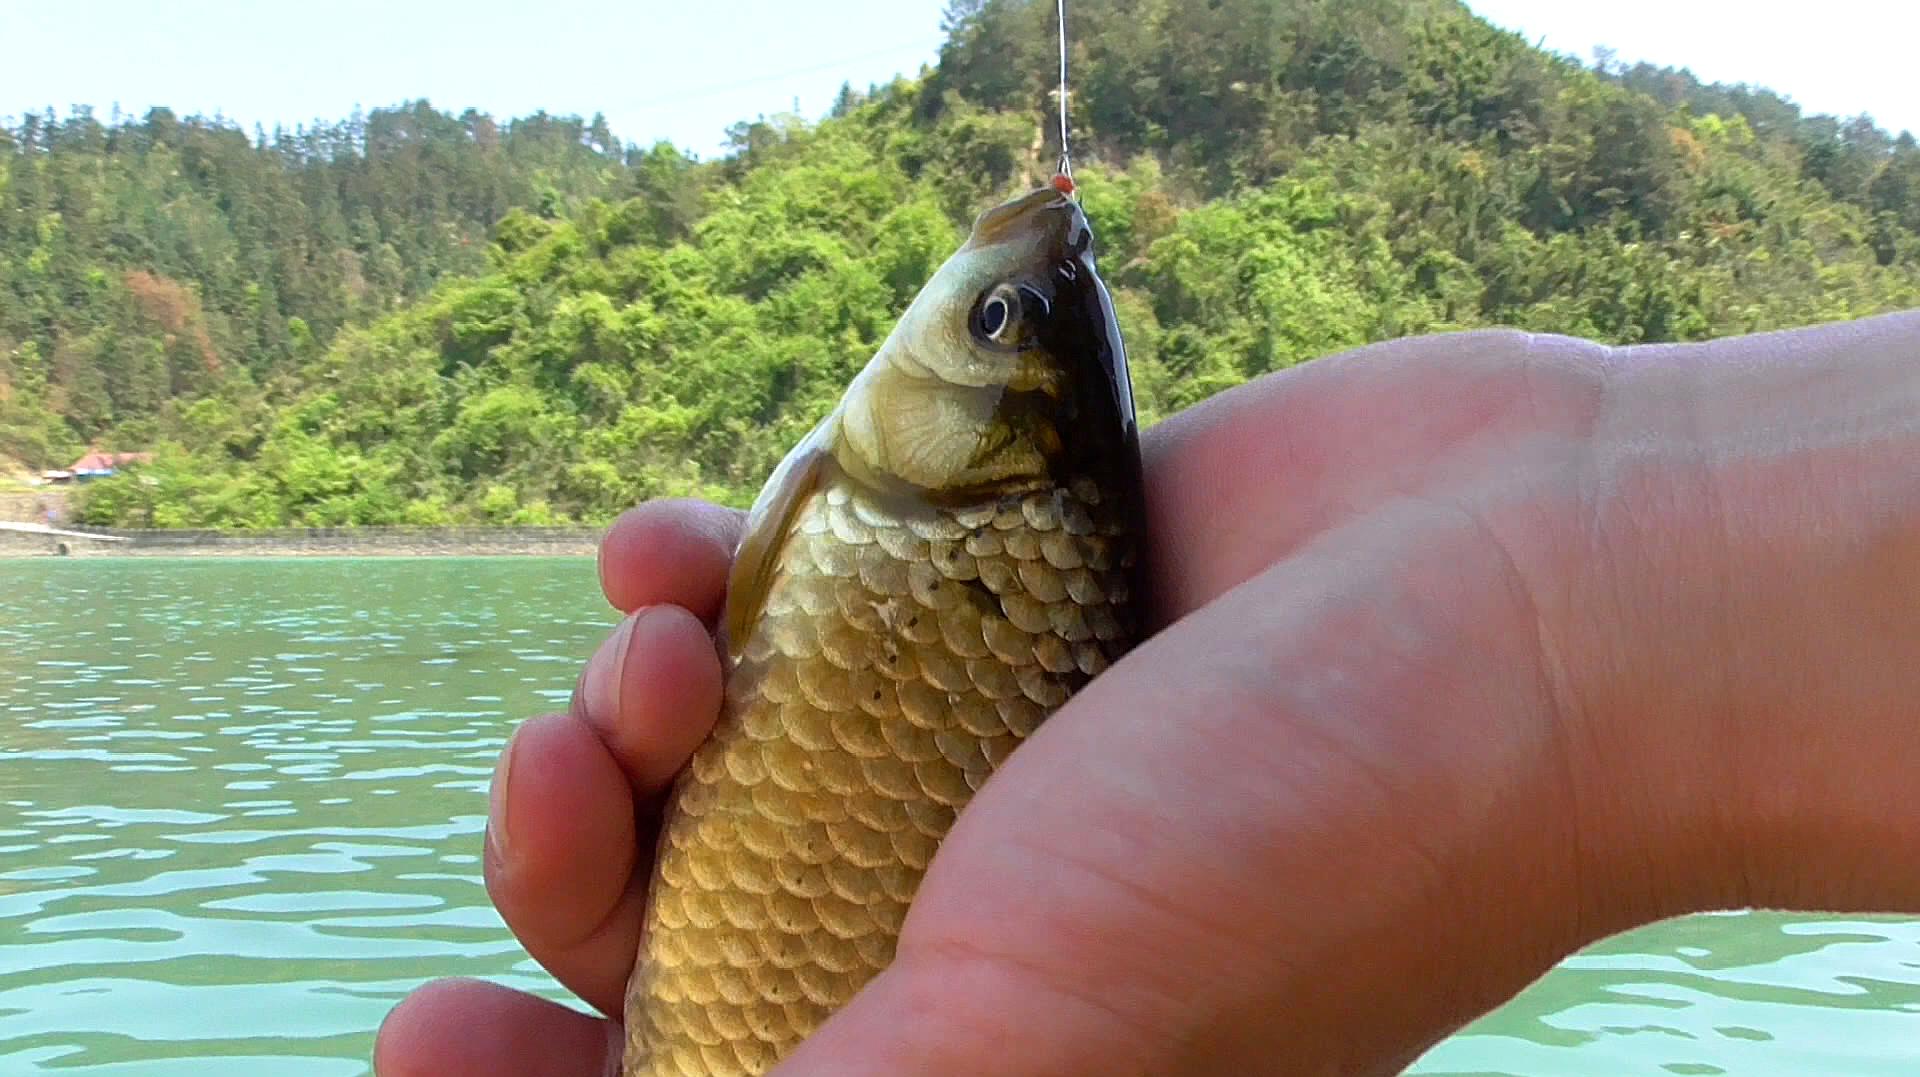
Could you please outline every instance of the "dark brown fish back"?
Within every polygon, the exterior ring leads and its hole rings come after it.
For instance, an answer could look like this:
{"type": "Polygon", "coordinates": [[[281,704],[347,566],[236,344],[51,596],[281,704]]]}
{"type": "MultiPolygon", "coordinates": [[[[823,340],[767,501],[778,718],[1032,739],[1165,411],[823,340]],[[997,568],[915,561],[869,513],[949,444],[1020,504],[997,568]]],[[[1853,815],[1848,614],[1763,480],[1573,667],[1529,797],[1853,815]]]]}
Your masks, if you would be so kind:
{"type": "Polygon", "coordinates": [[[1122,654],[1134,640],[1132,474],[1121,469],[1118,490],[1087,478],[973,507],[905,510],[880,502],[838,473],[813,492],[796,516],[762,609],[730,674],[722,722],[677,785],[662,838],[639,963],[626,1001],[626,1077],[752,1077],[766,1072],[891,961],[904,915],[929,861],[959,811],[1013,748],[1086,681],[1122,654]]]}

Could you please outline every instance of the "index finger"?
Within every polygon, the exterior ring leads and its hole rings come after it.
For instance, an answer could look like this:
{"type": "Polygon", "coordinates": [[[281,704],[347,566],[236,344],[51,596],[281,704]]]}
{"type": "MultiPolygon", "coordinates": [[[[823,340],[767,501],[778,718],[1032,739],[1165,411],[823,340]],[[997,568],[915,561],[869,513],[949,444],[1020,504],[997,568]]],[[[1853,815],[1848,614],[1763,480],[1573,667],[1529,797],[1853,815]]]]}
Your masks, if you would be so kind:
{"type": "Polygon", "coordinates": [[[704,501],[681,499],[648,502],[623,514],[602,539],[599,555],[599,574],[604,595],[614,607],[628,614],[643,606],[667,604],[683,607],[711,625],[719,613],[727,578],[744,521],[744,513],[704,501]]]}

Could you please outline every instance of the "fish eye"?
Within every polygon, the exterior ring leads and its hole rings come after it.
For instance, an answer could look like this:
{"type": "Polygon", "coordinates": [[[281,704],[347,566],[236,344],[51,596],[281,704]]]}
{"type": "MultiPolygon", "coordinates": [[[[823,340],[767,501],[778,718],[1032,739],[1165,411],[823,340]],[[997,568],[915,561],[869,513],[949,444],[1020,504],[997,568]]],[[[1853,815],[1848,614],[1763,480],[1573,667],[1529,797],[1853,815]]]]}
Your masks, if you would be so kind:
{"type": "Polygon", "coordinates": [[[973,335],[984,343],[1001,347],[1011,346],[1018,338],[1023,305],[1020,292],[1002,283],[986,293],[977,304],[972,320],[973,335]]]}
{"type": "Polygon", "coordinates": [[[1008,305],[1002,297],[993,296],[982,309],[981,322],[982,331],[990,338],[998,337],[1010,318],[1008,305]]]}

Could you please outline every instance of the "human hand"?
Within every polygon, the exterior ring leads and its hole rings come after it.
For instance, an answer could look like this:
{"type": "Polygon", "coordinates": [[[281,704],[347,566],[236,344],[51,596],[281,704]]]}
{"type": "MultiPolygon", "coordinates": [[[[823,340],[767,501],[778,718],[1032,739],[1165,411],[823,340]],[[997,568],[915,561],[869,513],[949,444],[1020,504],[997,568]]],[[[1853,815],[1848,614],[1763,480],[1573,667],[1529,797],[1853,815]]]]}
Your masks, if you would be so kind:
{"type": "MultiPolygon", "coordinates": [[[[1155,429],[1146,442],[1159,635],[1089,686],[1008,763],[963,815],[921,889],[893,967],[790,1061],[782,1073],[1389,1072],[1592,938],[1666,914],[1768,899],[1836,907],[1915,900],[1910,872],[1872,868],[1862,843],[1824,840],[1872,815],[1875,786],[1837,791],[1820,774],[1874,775],[1868,735],[1899,693],[1882,666],[1862,690],[1830,674],[1877,657],[1872,638],[1836,630],[1836,609],[1870,610],[1877,630],[1918,624],[1885,590],[1914,571],[1887,546],[1862,570],[1830,528],[1854,502],[1891,510],[1899,479],[1868,457],[1888,448],[1868,424],[1835,441],[1846,460],[1797,456],[1791,402],[1844,417],[1886,394],[1884,363],[1821,392],[1739,356],[1614,355],[1568,340],[1473,334],[1390,344],[1229,392],[1155,429]],[[1830,715],[1836,691],[1855,707],[1857,736],[1807,738],[1809,715],[1830,715]],[[1728,533],[1767,500],[1788,526],[1728,533]],[[1818,489],[1811,479],[1845,463],[1850,489],[1818,489]]],[[[646,609],[591,662],[571,715],[532,721],[516,736],[497,786],[486,869],[491,894],[529,951],[587,1001],[614,1015],[633,956],[657,797],[718,709],[719,670],[701,621],[715,613],[736,517],[704,506],[645,506],[610,533],[601,575],[615,606],[646,609]]],[[[452,982],[420,991],[388,1020],[377,1055],[381,1074],[612,1072],[619,1036],[613,1025],[497,988],[452,982]]],[[[1888,331],[1911,345],[1914,322],[1888,331]]]]}

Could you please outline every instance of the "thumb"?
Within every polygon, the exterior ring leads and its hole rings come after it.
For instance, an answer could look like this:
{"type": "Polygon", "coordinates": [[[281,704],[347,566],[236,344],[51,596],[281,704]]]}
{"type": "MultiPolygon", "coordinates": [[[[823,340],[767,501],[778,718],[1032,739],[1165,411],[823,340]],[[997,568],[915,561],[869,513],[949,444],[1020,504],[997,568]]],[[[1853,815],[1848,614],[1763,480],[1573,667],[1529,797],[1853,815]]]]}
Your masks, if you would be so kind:
{"type": "Polygon", "coordinates": [[[1222,652],[1201,614],[1155,638],[1091,683],[1010,756],[960,815],[935,856],[906,916],[894,961],[774,1071],[776,1077],[946,1077],[1166,1073],[1188,1069],[1196,1037],[1212,1038],[1239,983],[1219,970],[1245,963],[1250,946],[1223,880],[1256,859],[1240,846],[1201,838],[1207,800],[1181,790],[1224,790],[1225,814],[1236,818],[1255,797],[1223,779],[1210,753],[1192,747],[1222,739],[1194,734],[1195,722],[1169,723],[1163,715],[1210,713],[1193,691],[1169,687],[1168,668],[1183,669],[1205,686],[1227,683],[1208,674],[1208,657],[1222,652]],[[1184,637],[1198,642],[1170,659],[1154,660],[1184,637]]]}
{"type": "Polygon", "coordinates": [[[1011,1077],[1089,1073],[1108,1075],[1161,1071],[1144,1026],[1099,999],[1097,984],[1052,987],[1038,969],[1011,959],[960,949],[904,954],[777,1068],[771,1077],[894,1077],[906,1073],[939,1077],[990,1073],[1011,1077]]]}

